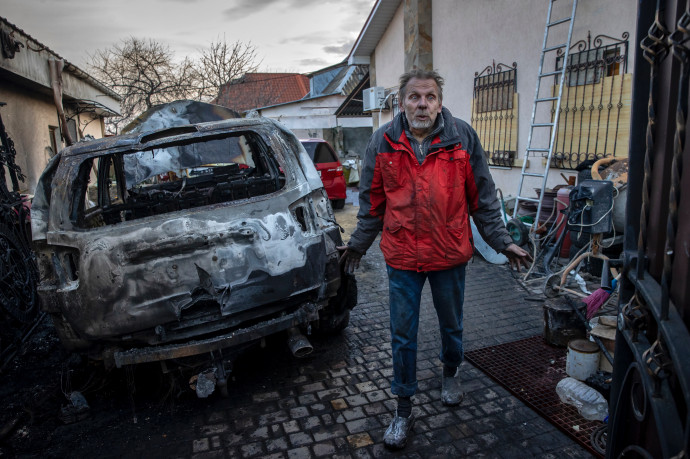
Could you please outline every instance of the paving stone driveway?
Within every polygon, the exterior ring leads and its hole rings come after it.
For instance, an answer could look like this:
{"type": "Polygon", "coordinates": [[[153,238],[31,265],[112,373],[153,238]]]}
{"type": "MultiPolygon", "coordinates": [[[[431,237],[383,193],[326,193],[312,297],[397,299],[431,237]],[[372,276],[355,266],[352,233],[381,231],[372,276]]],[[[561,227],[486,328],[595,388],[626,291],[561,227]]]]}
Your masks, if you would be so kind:
{"type": "MultiPolygon", "coordinates": [[[[141,434],[121,441],[127,442],[133,455],[141,457],[235,457],[308,458],[312,457],[361,458],[390,456],[405,457],[468,457],[542,458],[591,457],[587,452],[466,361],[460,369],[466,396],[459,408],[444,407],[440,401],[440,372],[438,327],[428,287],[423,294],[419,341],[418,375],[420,390],[413,400],[417,420],[412,439],[404,451],[392,453],[383,448],[382,437],[396,404],[389,388],[392,369],[388,315],[387,281],[381,252],[376,244],[364,258],[358,275],[359,304],[352,314],[350,326],[339,337],[310,337],[315,349],[311,355],[299,360],[293,358],[281,340],[270,340],[266,348],[250,352],[235,364],[229,398],[224,399],[216,394],[174,413],[159,414],[158,418],[140,420],[141,434]]],[[[541,334],[541,304],[523,300],[528,295],[513,278],[507,267],[490,265],[478,258],[468,266],[465,307],[465,335],[466,351],[541,334]]],[[[354,225],[355,209],[349,205],[336,216],[346,230],[346,240],[354,225]]],[[[80,452],[104,451],[94,443],[80,452]]]]}

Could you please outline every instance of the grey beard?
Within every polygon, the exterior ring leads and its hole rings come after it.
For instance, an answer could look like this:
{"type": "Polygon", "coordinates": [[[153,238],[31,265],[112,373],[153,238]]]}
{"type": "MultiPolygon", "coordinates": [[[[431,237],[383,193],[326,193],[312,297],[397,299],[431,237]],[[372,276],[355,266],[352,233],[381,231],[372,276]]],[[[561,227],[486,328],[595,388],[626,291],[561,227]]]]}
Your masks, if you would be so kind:
{"type": "Polygon", "coordinates": [[[431,119],[429,119],[426,121],[419,121],[413,118],[411,121],[408,117],[408,121],[411,127],[412,128],[420,130],[429,129],[432,125],[433,123],[431,119]]]}

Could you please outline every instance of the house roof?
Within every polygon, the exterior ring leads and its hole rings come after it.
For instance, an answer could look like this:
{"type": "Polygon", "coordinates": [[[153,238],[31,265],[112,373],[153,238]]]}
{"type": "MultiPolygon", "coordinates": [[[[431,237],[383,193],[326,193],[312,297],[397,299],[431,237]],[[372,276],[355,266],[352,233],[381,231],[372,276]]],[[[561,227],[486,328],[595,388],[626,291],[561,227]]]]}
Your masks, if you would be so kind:
{"type": "Polygon", "coordinates": [[[386,31],[390,22],[401,3],[401,0],[378,0],[372,9],[347,59],[348,64],[370,64],[370,57],[382,37],[386,31]]]}
{"type": "Polygon", "coordinates": [[[219,97],[213,103],[241,112],[265,106],[285,103],[301,99],[309,92],[310,87],[308,76],[294,73],[247,73],[241,78],[233,81],[222,86],[219,97]]]}
{"type": "MultiPolygon", "coordinates": [[[[88,82],[90,85],[119,102],[123,99],[114,91],[92,76],[79,68],[65,59],[45,45],[3,17],[0,17],[0,28],[7,31],[8,36],[13,36],[15,32],[19,34],[26,43],[19,43],[21,46],[20,50],[30,45],[31,50],[39,52],[45,52],[50,54],[53,58],[64,61],[64,71],[69,72],[79,79],[88,82]]],[[[95,102],[94,104],[100,105],[95,102]]]]}
{"type": "Polygon", "coordinates": [[[368,74],[368,66],[349,65],[344,61],[338,64],[333,65],[309,74],[309,81],[310,91],[302,98],[281,103],[268,104],[263,106],[253,107],[259,109],[271,108],[282,105],[336,95],[343,96],[348,96],[368,74]]]}
{"type": "Polygon", "coordinates": [[[349,94],[344,101],[336,111],[335,114],[338,117],[366,116],[368,117],[372,115],[369,113],[364,113],[363,108],[363,91],[370,87],[370,83],[369,72],[359,83],[349,94]]]}

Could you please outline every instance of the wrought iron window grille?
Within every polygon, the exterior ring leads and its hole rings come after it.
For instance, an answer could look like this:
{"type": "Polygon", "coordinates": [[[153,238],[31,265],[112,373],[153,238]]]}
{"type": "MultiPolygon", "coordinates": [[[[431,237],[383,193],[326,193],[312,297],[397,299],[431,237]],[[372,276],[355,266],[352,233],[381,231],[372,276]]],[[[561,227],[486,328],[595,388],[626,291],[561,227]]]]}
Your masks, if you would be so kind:
{"type": "MultiPolygon", "coordinates": [[[[561,102],[559,119],[551,167],[574,169],[587,160],[596,160],[607,157],[626,157],[628,149],[628,129],[630,117],[631,91],[631,75],[627,74],[629,32],[624,32],[620,39],[602,34],[594,36],[588,31],[587,38],[576,42],[571,46],[566,66],[567,73],[561,102]]],[[[562,69],[564,60],[563,51],[559,50],[555,65],[556,70],[562,69]]],[[[553,95],[558,95],[558,80],[554,78],[553,95]]],[[[555,103],[552,111],[555,115],[555,103]]]]}
{"type": "Polygon", "coordinates": [[[518,118],[516,85],[517,87],[517,63],[515,62],[510,66],[492,61],[492,65],[487,66],[480,72],[475,72],[473,94],[473,101],[471,123],[476,131],[485,150],[488,163],[492,166],[509,167],[514,166],[517,148],[517,136],[518,118]]]}

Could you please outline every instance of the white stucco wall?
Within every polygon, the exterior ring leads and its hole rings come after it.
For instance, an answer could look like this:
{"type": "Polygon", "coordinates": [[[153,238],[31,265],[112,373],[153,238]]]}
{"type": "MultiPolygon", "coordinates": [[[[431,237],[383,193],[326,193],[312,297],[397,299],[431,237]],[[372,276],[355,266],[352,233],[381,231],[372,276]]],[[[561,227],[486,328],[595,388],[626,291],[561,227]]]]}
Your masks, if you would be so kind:
{"type": "MultiPolygon", "coordinates": [[[[549,0],[466,0],[459,2],[452,0],[433,0],[432,5],[434,67],[446,78],[443,103],[455,116],[470,121],[474,74],[495,62],[510,65],[517,61],[517,90],[519,97],[519,115],[518,156],[523,157],[527,142],[537,75],[549,0]]],[[[630,34],[628,72],[632,72],[635,42],[636,0],[580,0],[574,24],[573,42],[587,37],[587,31],[591,31],[593,37],[603,33],[619,40],[626,31],[630,34]]],[[[520,177],[519,168],[506,169],[492,168],[492,174],[497,185],[508,195],[516,195],[520,177]]],[[[550,169],[548,187],[565,183],[559,172],[569,176],[577,174],[571,170],[550,169]]],[[[552,19],[569,15],[571,2],[556,2],[552,19]]],[[[530,171],[543,172],[541,160],[530,161],[530,171]]],[[[553,64],[545,64],[545,71],[553,69],[553,64]]],[[[567,28],[562,35],[564,42],[567,35],[567,28]]]]}
{"type": "Polygon", "coordinates": [[[334,114],[344,101],[346,96],[334,95],[312,99],[261,109],[260,114],[265,117],[277,120],[291,130],[318,130],[337,127],[364,127],[371,126],[371,119],[364,117],[338,118],[334,114]]]}
{"type": "MultiPolygon", "coordinates": [[[[397,91],[399,76],[405,71],[404,66],[404,39],[403,2],[394,15],[386,31],[382,37],[374,53],[375,77],[375,81],[372,85],[384,87],[387,91],[397,91]]],[[[393,111],[390,110],[380,112],[374,112],[372,116],[375,130],[379,125],[379,117],[381,124],[391,120],[393,111]]]]}

